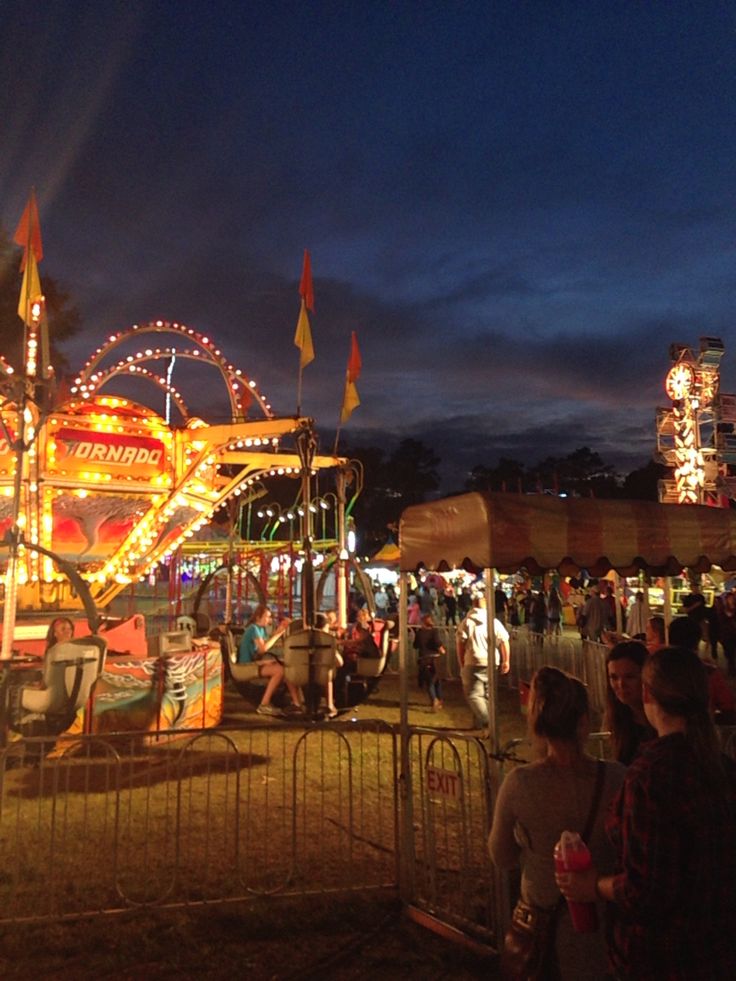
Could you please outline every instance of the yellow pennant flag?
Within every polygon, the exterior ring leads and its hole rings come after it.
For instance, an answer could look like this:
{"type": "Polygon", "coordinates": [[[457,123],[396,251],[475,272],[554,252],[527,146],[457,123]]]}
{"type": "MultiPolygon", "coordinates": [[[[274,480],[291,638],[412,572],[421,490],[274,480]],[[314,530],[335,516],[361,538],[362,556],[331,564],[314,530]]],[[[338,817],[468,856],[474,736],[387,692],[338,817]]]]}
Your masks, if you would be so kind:
{"type": "Polygon", "coordinates": [[[340,419],[341,424],[347,421],[354,410],[360,405],[360,401],[355,383],[359,378],[362,368],[362,361],[358,345],[356,334],[353,330],[351,337],[351,350],[348,362],[343,402],[340,419]]]}
{"type": "Polygon", "coordinates": [[[346,382],[343,402],[340,419],[341,423],[345,423],[349,418],[353,411],[360,405],[360,401],[356,387],[354,383],[348,380],[346,382]]]}
{"type": "Polygon", "coordinates": [[[300,350],[300,368],[303,368],[313,360],[315,356],[312,339],[311,331],[306,306],[305,299],[302,298],[299,317],[294,338],[294,343],[300,350]]]}
{"type": "Polygon", "coordinates": [[[43,304],[44,298],[42,293],[36,258],[33,249],[28,249],[27,253],[18,307],[18,315],[28,327],[37,327],[43,313],[43,304]]]}

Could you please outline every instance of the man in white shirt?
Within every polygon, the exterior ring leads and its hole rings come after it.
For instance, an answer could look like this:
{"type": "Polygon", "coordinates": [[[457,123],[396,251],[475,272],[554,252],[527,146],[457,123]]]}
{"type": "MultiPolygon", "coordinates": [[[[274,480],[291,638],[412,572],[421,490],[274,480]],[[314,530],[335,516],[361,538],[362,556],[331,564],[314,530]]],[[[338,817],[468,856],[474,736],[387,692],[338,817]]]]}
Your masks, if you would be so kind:
{"type": "MultiPolygon", "coordinates": [[[[457,636],[457,652],[464,693],[474,718],[477,728],[487,729],[489,723],[488,702],[488,620],[484,588],[476,588],[472,595],[472,608],[460,625],[457,636]]],[[[495,650],[495,664],[501,674],[508,674],[510,667],[509,634],[505,627],[498,619],[494,617],[495,650]]]]}

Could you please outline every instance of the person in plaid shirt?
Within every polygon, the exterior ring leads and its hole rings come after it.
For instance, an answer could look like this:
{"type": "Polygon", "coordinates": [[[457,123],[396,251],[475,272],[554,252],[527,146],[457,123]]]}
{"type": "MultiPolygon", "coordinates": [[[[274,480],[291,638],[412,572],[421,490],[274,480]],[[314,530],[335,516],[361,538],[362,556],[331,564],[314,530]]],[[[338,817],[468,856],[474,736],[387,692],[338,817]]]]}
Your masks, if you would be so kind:
{"type": "Polygon", "coordinates": [[[682,648],[664,648],[649,657],[642,673],[645,712],[657,735],[628,769],[626,780],[609,813],[607,831],[619,854],[619,872],[602,878],[595,869],[580,873],[557,873],[558,888],[569,900],[590,901],[599,896],[611,902],[613,915],[608,937],[611,966],[619,979],[678,981],[732,981],[736,976],[736,763],[722,755],[708,708],[708,688],[704,667],[695,653],[682,648]]]}

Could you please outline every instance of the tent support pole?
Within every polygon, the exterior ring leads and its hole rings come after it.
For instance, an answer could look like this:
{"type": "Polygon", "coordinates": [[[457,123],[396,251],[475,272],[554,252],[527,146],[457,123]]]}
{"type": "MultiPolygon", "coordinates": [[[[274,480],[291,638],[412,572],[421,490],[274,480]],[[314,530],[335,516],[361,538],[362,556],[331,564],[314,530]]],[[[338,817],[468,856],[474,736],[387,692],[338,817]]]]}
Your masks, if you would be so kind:
{"type": "Polygon", "coordinates": [[[623,632],[623,606],[621,601],[623,594],[622,579],[614,569],[614,593],[616,602],[615,619],[615,627],[617,635],[620,637],[623,632]]]}
{"type": "Polygon", "coordinates": [[[672,618],[672,580],[670,576],[666,576],[664,581],[665,585],[664,592],[664,609],[665,643],[669,643],[669,629],[672,618]]]}
{"type": "Polygon", "coordinates": [[[483,572],[485,584],[487,620],[488,656],[487,676],[488,680],[488,735],[491,742],[492,751],[497,752],[499,740],[498,725],[498,672],[496,668],[496,642],[494,621],[496,616],[495,603],[494,568],[485,568],[483,572]]]}
{"type": "Polygon", "coordinates": [[[399,785],[401,852],[405,860],[401,862],[400,887],[403,901],[410,902],[414,897],[414,867],[413,800],[409,746],[408,693],[408,573],[401,571],[399,581],[399,682],[400,704],[400,764],[399,785]]]}

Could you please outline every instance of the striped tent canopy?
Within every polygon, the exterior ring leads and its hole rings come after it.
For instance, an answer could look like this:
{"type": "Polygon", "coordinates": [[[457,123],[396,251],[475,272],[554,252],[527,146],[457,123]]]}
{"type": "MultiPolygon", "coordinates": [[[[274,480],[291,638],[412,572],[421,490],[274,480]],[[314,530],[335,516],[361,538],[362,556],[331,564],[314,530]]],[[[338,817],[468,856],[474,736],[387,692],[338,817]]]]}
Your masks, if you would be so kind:
{"type": "Polygon", "coordinates": [[[509,573],[525,567],[532,575],[556,568],[564,575],[573,575],[583,569],[595,577],[613,569],[625,576],[644,570],[655,575],[676,575],[686,568],[702,573],[713,566],[736,571],[736,512],[726,509],[632,501],[601,500],[495,493],[472,493],[409,507],[403,512],[400,523],[401,570],[412,571],[420,566],[434,570],[454,568],[492,568],[509,573]]]}

